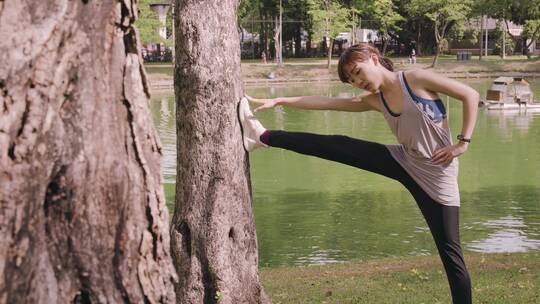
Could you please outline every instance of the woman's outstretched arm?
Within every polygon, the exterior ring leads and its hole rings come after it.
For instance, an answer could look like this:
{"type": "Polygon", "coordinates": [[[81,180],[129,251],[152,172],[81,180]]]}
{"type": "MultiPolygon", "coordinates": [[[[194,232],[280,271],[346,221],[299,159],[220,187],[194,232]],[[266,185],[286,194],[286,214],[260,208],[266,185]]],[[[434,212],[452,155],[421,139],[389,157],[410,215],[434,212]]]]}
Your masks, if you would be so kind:
{"type": "Polygon", "coordinates": [[[311,110],[329,110],[355,112],[360,112],[372,110],[379,110],[375,102],[377,97],[373,94],[364,93],[363,95],[346,98],[339,98],[319,96],[308,96],[286,97],[281,97],[270,99],[262,99],[256,98],[246,95],[246,97],[249,101],[259,105],[255,110],[256,111],[274,107],[275,106],[280,105],[295,108],[311,110]]]}

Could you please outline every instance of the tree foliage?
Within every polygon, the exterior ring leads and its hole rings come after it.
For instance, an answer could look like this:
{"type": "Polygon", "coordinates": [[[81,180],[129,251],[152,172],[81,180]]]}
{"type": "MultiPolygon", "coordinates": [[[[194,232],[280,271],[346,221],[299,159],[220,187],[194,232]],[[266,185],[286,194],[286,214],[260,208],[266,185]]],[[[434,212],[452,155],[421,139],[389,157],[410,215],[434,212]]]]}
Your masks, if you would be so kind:
{"type": "Polygon", "coordinates": [[[331,62],[331,57],[334,40],[340,32],[349,31],[351,25],[350,14],[350,10],[339,2],[335,0],[307,0],[308,8],[308,13],[311,18],[313,38],[319,40],[325,37],[328,39],[328,68],[330,68],[331,62]]]}
{"type": "Polygon", "coordinates": [[[537,19],[533,20],[528,20],[526,21],[522,35],[527,39],[536,40],[540,42],[540,19],[537,19]]]}
{"type": "MultiPolygon", "coordinates": [[[[383,44],[391,38],[402,44],[409,46],[414,43],[420,52],[428,52],[439,53],[449,38],[456,40],[466,39],[472,43],[479,43],[475,35],[479,29],[470,27],[474,23],[466,24],[466,20],[484,16],[500,20],[507,20],[524,27],[524,37],[513,36],[514,44],[517,40],[533,37],[535,30],[535,20],[540,20],[540,0],[405,0],[401,1],[393,0],[283,0],[284,19],[305,21],[300,26],[289,23],[283,23],[283,42],[297,39],[299,28],[307,31],[309,36],[316,41],[325,37],[334,37],[340,32],[349,32],[354,21],[352,11],[363,20],[362,27],[377,30],[383,39],[383,44]],[[367,24],[364,20],[371,20],[367,24]]],[[[245,18],[249,16],[254,19],[261,19],[249,12],[259,14],[263,11],[271,16],[279,14],[279,0],[241,0],[240,17],[245,18]]]]}
{"type": "Polygon", "coordinates": [[[333,0],[307,0],[308,8],[308,13],[312,20],[313,25],[312,32],[314,38],[318,40],[324,37],[334,39],[341,32],[349,31],[350,27],[349,9],[342,5],[339,1],[333,0]]]}
{"type": "Polygon", "coordinates": [[[409,12],[414,16],[422,16],[430,20],[432,24],[437,47],[435,56],[433,61],[432,66],[436,66],[437,59],[443,45],[448,30],[457,23],[463,22],[468,16],[472,8],[472,0],[411,0],[408,6],[409,12]]]}
{"type": "MultiPolygon", "coordinates": [[[[135,23],[136,26],[139,30],[140,38],[143,45],[154,43],[163,43],[169,46],[173,43],[171,39],[163,39],[158,33],[158,29],[161,25],[159,21],[156,13],[150,8],[150,4],[154,3],[154,1],[148,0],[139,0],[138,9],[138,18],[135,23]]],[[[167,22],[169,23],[167,27],[169,29],[172,27],[170,9],[169,12],[167,22]]]]}
{"type": "Polygon", "coordinates": [[[396,7],[391,0],[374,0],[370,10],[374,19],[378,20],[378,27],[377,29],[381,35],[383,39],[383,56],[386,52],[386,48],[387,42],[390,38],[391,34],[401,29],[399,25],[405,19],[396,11],[396,7]]]}

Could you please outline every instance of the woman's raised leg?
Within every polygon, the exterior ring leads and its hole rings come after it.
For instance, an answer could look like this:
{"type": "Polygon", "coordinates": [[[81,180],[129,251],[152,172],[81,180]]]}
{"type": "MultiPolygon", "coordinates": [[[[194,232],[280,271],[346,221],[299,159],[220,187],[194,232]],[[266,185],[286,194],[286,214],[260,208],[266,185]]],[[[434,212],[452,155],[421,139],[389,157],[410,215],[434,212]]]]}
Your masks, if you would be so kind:
{"type": "Polygon", "coordinates": [[[306,155],[309,155],[345,164],[386,176],[393,179],[400,180],[407,174],[391,155],[388,149],[382,144],[362,140],[340,135],[322,135],[309,133],[268,130],[261,135],[261,140],[264,144],[289,150],[306,155]]]}

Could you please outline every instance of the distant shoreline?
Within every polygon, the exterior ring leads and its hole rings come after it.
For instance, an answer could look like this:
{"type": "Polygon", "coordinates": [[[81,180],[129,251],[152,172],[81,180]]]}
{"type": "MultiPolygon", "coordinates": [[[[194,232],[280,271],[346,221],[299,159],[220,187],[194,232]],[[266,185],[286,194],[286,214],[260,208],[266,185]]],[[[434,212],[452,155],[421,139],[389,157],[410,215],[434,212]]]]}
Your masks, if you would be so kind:
{"type": "MultiPolygon", "coordinates": [[[[293,84],[312,83],[335,83],[342,82],[336,77],[314,78],[310,77],[298,78],[285,78],[279,77],[274,79],[258,78],[250,78],[244,79],[244,85],[249,86],[287,85],[293,84]]],[[[495,78],[500,76],[523,77],[528,80],[540,78],[540,72],[503,71],[497,72],[448,72],[446,73],[438,71],[437,72],[450,78],[461,79],[476,79],[495,78]]],[[[148,77],[152,91],[170,91],[174,90],[173,78],[169,76],[163,75],[156,76],[150,73],[148,77]]]]}
{"type": "MultiPolygon", "coordinates": [[[[281,66],[274,63],[262,64],[255,61],[242,61],[241,66],[241,75],[245,86],[260,86],[294,84],[313,83],[332,83],[340,81],[337,72],[337,61],[333,59],[331,68],[327,69],[327,62],[323,59],[311,59],[291,59],[281,66]]],[[[535,58],[530,60],[519,56],[510,57],[504,61],[495,56],[491,56],[487,59],[480,61],[476,59],[468,61],[456,61],[454,57],[445,56],[439,60],[438,64],[433,70],[450,78],[467,79],[495,78],[499,76],[517,76],[532,79],[540,78],[540,59],[535,58]]],[[[174,90],[173,81],[174,70],[171,63],[147,63],[145,66],[152,91],[170,91],[174,90]]],[[[406,58],[392,58],[396,70],[404,70],[428,68],[431,63],[432,57],[420,57],[415,65],[408,64],[406,58]]]]}

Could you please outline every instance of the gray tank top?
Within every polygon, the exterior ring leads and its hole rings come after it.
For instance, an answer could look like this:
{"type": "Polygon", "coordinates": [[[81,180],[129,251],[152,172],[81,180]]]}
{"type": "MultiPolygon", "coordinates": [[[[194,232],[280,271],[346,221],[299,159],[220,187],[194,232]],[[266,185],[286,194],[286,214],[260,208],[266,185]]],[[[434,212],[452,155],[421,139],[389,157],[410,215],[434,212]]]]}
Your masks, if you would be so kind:
{"type": "Polygon", "coordinates": [[[379,94],[380,103],[385,118],[400,145],[386,145],[392,155],[395,159],[429,196],[437,202],[449,206],[460,206],[459,190],[457,181],[458,173],[458,159],[454,158],[449,165],[437,165],[432,163],[431,158],[434,152],[438,149],[452,144],[450,130],[439,126],[434,122],[430,118],[413,99],[406,86],[403,72],[398,72],[399,78],[404,98],[404,103],[402,112],[398,114],[392,112],[385,101],[382,93],[379,94]]]}

